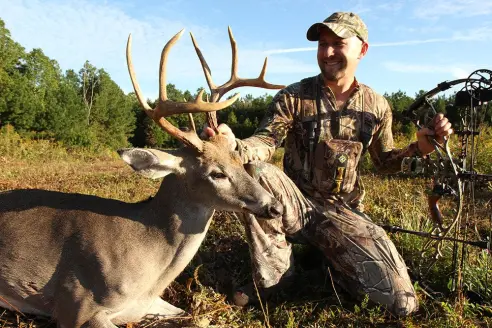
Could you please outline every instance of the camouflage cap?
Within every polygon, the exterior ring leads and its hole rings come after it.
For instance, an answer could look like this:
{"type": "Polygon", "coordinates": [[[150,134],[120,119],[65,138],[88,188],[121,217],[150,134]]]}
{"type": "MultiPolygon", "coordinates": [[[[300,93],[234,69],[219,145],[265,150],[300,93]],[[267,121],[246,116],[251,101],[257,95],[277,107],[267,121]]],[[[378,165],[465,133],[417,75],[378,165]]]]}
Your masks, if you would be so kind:
{"type": "Polygon", "coordinates": [[[337,35],[342,38],[348,38],[354,36],[358,37],[366,43],[368,39],[368,31],[366,25],[358,15],[350,12],[336,12],[331,15],[327,18],[321,23],[315,23],[308,29],[307,34],[307,39],[311,41],[319,41],[319,29],[322,27],[326,27],[333,31],[337,35]]]}

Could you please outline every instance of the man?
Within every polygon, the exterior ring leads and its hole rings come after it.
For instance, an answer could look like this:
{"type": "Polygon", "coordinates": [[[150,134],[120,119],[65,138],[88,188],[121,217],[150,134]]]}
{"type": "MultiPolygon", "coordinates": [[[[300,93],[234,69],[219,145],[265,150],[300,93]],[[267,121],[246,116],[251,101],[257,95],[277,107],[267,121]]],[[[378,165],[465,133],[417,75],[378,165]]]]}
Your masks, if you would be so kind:
{"type": "MultiPolygon", "coordinates": [[[[368,32],[365,24],[356,14],[341,12],[331,15],[321,23],[313,24],[307,31],[308,40],[318,42],[317,58],[321,73],[288,86],[277,94],[254,135],[246,139],[238,140],[227,125],[219,125],[219,132],[227,136],[231,142],[231,148],[238,151],[251,175],[255,178],[285,206],[283,218],[271,220],[259,220],[253,215],[241,215],[246,228],[252,263],[253,279],[262,292],[274,290],[292,277],[294,268],[291,242],[310,243],[322,250],[336,274],[337,283],[356,296],[368,295],[370,300],[383,305],[395,315],[407,315],[418,309],[418,301],[404,262],[384,230],[372,222],[362,211],[364,189],[357,172],[358,161],[362,153],[368,150],[376,167],[385,172],[398,172],[403,158],[426,155],[434,150],[427,136],[432,136],[441,142],[452,133],[451,125],[443,115],[435,116],[433,129],[424,128],[417,133],[417,141],[402,149],[394,149],[392,131],[392,112],[386,99],[355,79],[356,68],[368,50],[368,32]],[[272,165],[265,163],[285,141],[284,172],[272,165]]],[[[235,292],[234,301],[238,304],[248,304],[256,294],[252,283],[235,292]]],[[[211,137],[215,133],[207,127],[204,132],[211,137]]]]}

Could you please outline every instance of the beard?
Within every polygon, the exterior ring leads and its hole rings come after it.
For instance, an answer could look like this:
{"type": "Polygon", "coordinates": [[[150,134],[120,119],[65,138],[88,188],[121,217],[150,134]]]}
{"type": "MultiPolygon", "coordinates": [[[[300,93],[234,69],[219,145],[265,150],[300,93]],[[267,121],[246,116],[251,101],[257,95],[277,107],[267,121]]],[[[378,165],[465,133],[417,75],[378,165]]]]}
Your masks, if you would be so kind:
{"type": "Polygon", "coordinates": [[[343,58],[333,58],[329,60],[318,60],[318,64],[320,68],[321,72],[323,76],[326,81],[337,81],[345,76],[345,71],[347,67],[347,61],[343,58]]]}

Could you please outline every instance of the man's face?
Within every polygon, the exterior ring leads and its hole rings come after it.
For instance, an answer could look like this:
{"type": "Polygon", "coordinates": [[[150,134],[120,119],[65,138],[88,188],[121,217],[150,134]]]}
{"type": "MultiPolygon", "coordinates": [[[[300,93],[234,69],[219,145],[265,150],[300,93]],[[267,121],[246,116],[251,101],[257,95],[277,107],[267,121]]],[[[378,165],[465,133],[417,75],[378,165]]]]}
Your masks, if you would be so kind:
{"type": "Polygon", "coordinates": [[[353,77],[357,66],[361,58],[365,55],[368,45],[355,36],[354,37],[343,39],[327,28],[322,28],[319,35],[317,58],[320,69],[325,81],[337,81],[345,77],[353,77]]]}

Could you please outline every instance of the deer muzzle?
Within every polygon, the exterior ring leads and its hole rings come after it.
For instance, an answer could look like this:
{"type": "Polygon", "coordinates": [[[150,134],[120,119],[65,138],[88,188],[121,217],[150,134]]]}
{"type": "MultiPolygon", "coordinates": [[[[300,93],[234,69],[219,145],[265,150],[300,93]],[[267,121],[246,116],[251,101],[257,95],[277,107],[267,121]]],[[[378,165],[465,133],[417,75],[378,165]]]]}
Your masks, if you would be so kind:
{"type": "Polygon", "coordinates": [[[284,209],[283,205],[277,200],[273,198],[265,203],[246,202],[242,208],[242,211],[253,214],[259,219],[272,219],[280,217],[283,213],[284,209]]]}
{"type": "Polygon", "coordinates": [[[283,206],[278,200],[274,199],[273,198],[274,202],[268,206],[267,206],[265,218],[275,218],[279,217],[283,214],[284,208],[283,206]]]}

